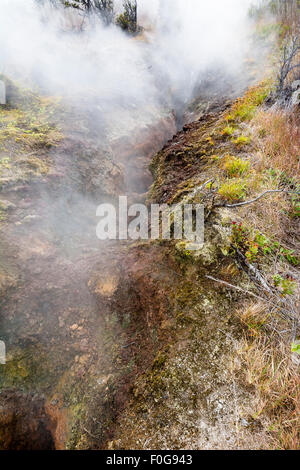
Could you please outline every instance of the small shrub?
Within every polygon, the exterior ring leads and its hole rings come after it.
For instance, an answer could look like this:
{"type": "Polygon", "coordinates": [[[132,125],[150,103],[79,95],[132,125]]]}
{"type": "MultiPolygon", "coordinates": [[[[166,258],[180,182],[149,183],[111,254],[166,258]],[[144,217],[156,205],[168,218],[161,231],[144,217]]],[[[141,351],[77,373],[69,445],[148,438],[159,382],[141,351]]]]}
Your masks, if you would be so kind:
{"type": "Polygon", "coordinates": [[[296,354],[300,355],[300,344],[298,343],[292,343],[291,348],[291,352],[294,353],[298,353],[296,354]]]}
{"type": "Polygon", "coordinates": [[[255,241],[262,250],[265,256],[272,253],[271,243],[269,239],[264,235],[260,233],[257,230],[255,237],[255,241]]]}
{"type": "Polygon", "coordinates": [[[255,115],[258,107],[263,104],[265,100],[269,94],[270,90],[270,86],[269,82],[263,82],[263,83],[255,87],[250,88],[246,93],[243,98],[239,98],[232,107],[231,111],[225,118],[227,122],[238,121],[250,121],[255,115]]]}
{"type": "Polygon", "coordinates": [[[298,266],[299,264],[299,259],[295,256],[295,252],[296,251],[287,249],[281,246],[279,249],[279,252],[281,261],[287,260],[289,263],[295,266],[298,266]]]}
{"type": "Polygon", "coordinates": [[[244,243],[246,236],[246,229],[244,228],[242,223],[238,224],[235,222],[233,222],[232,231],[232,242],[238,249],[244,243]]]}
{"type": "Polygon", "coordinates": [[[234,143],[239,146],[246,145],[247,145],[251,142],[251,138],[249,137],[247,137],[243,135],[240,136],[236,139],[233,140],[234,143]]]}
{"type": "Polygon", "coordinates": [[[116,21],[116,24],[120,26],[122,29],[131,33],[136,33],[138,29],[137,22],[137,4],[136,0],[124,0],[123,3],[124,13],[120,14],[116,21]]]}
{"type": "Polygon", "coordinates": [[[232,237],[232,244],[241,251],[245,253],[246,258],[251,262],[256,260],[259,254],[259,245],[254,238],[249,235],[251,235],[248,229],[244,227],[241,222],[238,226],[236,222],[233,222],[232,237]]]}
{"type": "Polygon", "coordinates": [[[236,180],[232,180],[224,182],[219,189],[219,194],[230,202],[233,202],[238,201],[244,198],[246,193],[246,184],[244,180],[238,179],[234,179],[236,180]]]}
{"type": "Polygon", "coordinates": [[[222,134],[224,136],[231,136],[233,135],[235,130],[234,128],[230,126],[227,126],[223,129],[222,134]]]}
{"type": "Polygon", "coordinates": [[[287,278],[285,279],[280,275],[278,274],[274,276],[273,277],[275,287],[280,288],[281,292],[281,295],[284,297],[288,295],[293,295],[297,287],[297,283],[291,279],[287,278]]]}
{"type": "Polygon", "coordinates": [[[241,176],[248,172],[250,167],[250,162],[241,159],[230,155],[226,155],[225,158],[225,162],[223,167],[229,177],[240,176],[241,176]]]}
{"type": "Polygon", "coordinates": [[[251,243],[249,243],[249,248],[245,255],[248,260],[248,261],[253,262],[251,261],[256,261],[259,252],[259,248],[258,244],[255,243],[251,241],[251,243]]]}
{"type": "Polygon", "coordinates": [[[292,198],[292,209],[290,214],[291,218],[295,218],[300,217],[300,199],[299,195],[293,195],[292,198]]]}

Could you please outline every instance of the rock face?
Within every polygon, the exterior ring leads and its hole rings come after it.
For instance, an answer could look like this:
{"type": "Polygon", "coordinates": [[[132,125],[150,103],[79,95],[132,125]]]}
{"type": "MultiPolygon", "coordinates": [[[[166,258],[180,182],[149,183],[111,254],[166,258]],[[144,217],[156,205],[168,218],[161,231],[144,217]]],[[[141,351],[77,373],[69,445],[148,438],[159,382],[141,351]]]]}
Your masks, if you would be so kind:
{"type": "Polygon", "coordinates": [[[290,102],[290,106],[299,106],[300,104],[300,80],[296,80],[291,84],[291,88],[290,89],[292,93],[291,92],[290,102]]]}
{"type": "Polygon", "coordinates": [[[2,392],[0,398],[1,425],[0,430],[0,438],[1,450],[21,450],[25,449],[30,450],[54,450],[54,443],[49,429],[50,421],[49,417],[46,413],[44,407],[43,399],[35,398],[34,395],[29,396],[25,395],[20,392],[2,392]]]}
{"type": "MultiPolygon", "coordinates": [[[[242,327],[233,314],[240,299],[239,295],[231,295],[223,287],[206,278],[208,273],[218,279],[226,279],[234,284],[244,283],[245,279],[235,271],[230,258],[223,253],[228,252],[232,222],[230,213],[223,209],[212,214],[206,223],[206,238],[204,247],[194,255],[181,244],[172,243],[161,246],[154,256],[154,247],[151,243],[131,249],[131,255],[136,257],[123,264],[123,287],[130,281],[143,308],[136,321],[140,322],[142,313],[147,316],[144,328],[148,333],[142,344],[149,344],[154,323],[160,346],[150,367],[139,374],[132,386],[129,403],[119,415],[112,434],[114,438],[106,444],[109,449],[234,449],[260,448],[262,434],[260,421],[248,416],[247,410],[253,398],[251,387],[232,373],[232,366],[236,359],[233,353],[235,345],[243,335],[242,327]]],[[[183,130],[173,137],[154,158],[151,165],[154,181],[149,196],[149,203],[178,203],[191,194],[197,194],[195,188],[215,175],[215,151],[226,153],[232,143],[223,137],[218,126],[225,107],[221,105],[215,111],[202,116],[200,120],[184,126],[183,130]]]]}
{"type": "Polygon", "coordinates": [[[5,365],[6,363],[6,349],[5,344],[4,342],[0,340],[0,364],[5,365]]]}
{"type": "Polygon", "coordinates": [[[5,83],[1,80],[0,81],[0,105],[5,105],[6,103],[6,87],[5,83]]]}
{"type": "Polygon", "coordinates": [[[149,168],[149,164],[154,154],[159,151],[166,141],[166,136],[172,137],[176,133],[175,116],[171,113],[167,113],[159,118],[159,122],[151,123],[144,125],[141,130],[136,129],[129,135],[114,139],[111,145],[113,153],[118,159],[122,165],[124,172],[127,192],[141,194],[147,191],[152,182],[152,177],[149,168]]]}
{"type": "Polygon", "coordinates": [[[295,91],[299,89],[300,89],[300,80],[297,80],[293,82],[291,86],[292,90],[295,91]]]}
{"type": "Polygon", "coordinates": [[[150,163],[154,182],[148,195],[149,203],[179,202],[215,174],[215,152],[229,152],[230,141],[221,136],[217,123],[227,105],[216,104],[211,112],[185,127],[169,141],[175,131],[175,117],[168,113],[106,139],[102,129],[97,127],[99,112],[92,107],[85,110],[61,109],[57,114],[63,136],[52,145],[43,146],[43,159],[47,164],[48,172],[34,171],[21,182],[15,178],[1,187],[1,199],[7,208],[1,230],[0,244],[1,256],[1,335],[7,346],[7,364],[1,369],[0,420],[0,449],[76,449],[259,448],[260,419],[249,420],[246,409],[253,396],[243,380],[231,374],[233,345],[244,333],[233,312],[241,298],[207,278],[207,274],[241,285],[244,279],[234,269],[231,258],[224,254],[228,248],[232,220],[225,210],[214,211],[206,225],[206,245],[194,258],[184,247],[172,242],[119,243],[98,241],[95,236],[95,208],[101,200],[112,200],[122,191],[134,198],[143,195],[152,178],[146,166],[150,163]],[[127,164],[131,171],[123,171],[127,164]]]}
{"type": "MultiPolygon", "coordinates": [[[[0,339],[6,342],[7,361],[0,371],[0,406],[6,413],[0,413],[0,449],[100,448],[109,436],[112,421],[122,409],[127,401],[129,388],[137,373],[132,351],[132,330],[124,328],[132,314],[142,308],[130,282],[120,283],[122,260],[126,259],[126,249],[114,243],[99,243],[95,235],[97,221],[95,214],[97,205],[103,201],[112,201],[120,194],[131,194],[132,189],[124,169],[128,161],[134,168],[134,159],[138,161],[135,186],[136,191],[145,192],[151,176],[147,167],[152,156],[175,132],[173,113],[162,115],[153,111],[148,122],[142,121],[127,133],[127,129],[108,138],[109,131],[104,132],[99,111],[91,102],[83,109],[65,103],[59,107],[52,99],[31,93],[23,94],[11,83],[10,106],[2,109],[5,124],[18,117],[16,128],[3,129],[1,153],[0,250],[1,261],[0,276],[0,339]],[[98,407],[102,430],[95,429],[94,414],[98,407]],[[27,120],[26,115],[36,119],[34,126],[27,120]],[[99,273],[106,273],[105,279],[99,277],[99,273]],[[119,310],[121,296],[124,308],[119,310]],[[133,291],[134,295],[131,305],[130,297],[133,291]]],[[[149,366],[158,347],[149,346],[148,353],[143,356],[144,366],[149,366]]]]}
{"type": "Polygon", "coordinates": [[[292,106],[296,106],[300,105],[300,86],[299,89],[296,90],[293,94],[291,100],[291,104],[292,106]]]}

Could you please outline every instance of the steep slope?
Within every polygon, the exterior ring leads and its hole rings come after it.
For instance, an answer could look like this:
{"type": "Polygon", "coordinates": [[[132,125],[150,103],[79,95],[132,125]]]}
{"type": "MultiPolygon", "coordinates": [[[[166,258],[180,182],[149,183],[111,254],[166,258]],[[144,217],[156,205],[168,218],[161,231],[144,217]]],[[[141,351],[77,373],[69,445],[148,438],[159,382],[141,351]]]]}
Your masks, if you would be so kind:
{"type": "Polygon", "coordinates": [[[263,106],[271,85],[263,83],[232,104],[219,96],[212,103],[194,102],[188,113],[201,108],[201,119],[188,124],[165,144],[175,132],[175,116],[171,113],[155,116],[135,130],[115,132],[109,142],[95,125],[102,117],[89,101],[86,111],[31,94],[24,103],[15,88],[16,100],[2,110],[2,162],[1,311],[1,336],[7,343],[7,364],[1,370],[1,400],[0,438],[1,448],[136,449],[161,448],[224,449],[281,447],[294,449],[298,444],[298,432],[294,424],[298,411],[299,386],[296,356],[290,353],[290,345],[297,340],[299,295],[296,284],[299,248],[298,181],[294,174],[299,169],[296,118],[281,116],[280,129],[285,132],[284,149],[291,157],[286,165],[281,157],[283,149],[281,140],[270,148],[269,135],[277,136],[274,125],[280,117],[263,106]],[[148,202],[165,203],[195,202],[205,204],[205,245],[194,253],[185,242],[164,241],[99,243],[95,237],[95,208],[101,201],[113,201],[122,191],[134,200],[143,200],[150,180],[147,168],[152,157],[153,184],[148,194],[148,202]],[[235,206],[257,198],[266,190],[278,191],[247,205],[235,206]],[[32,115],[44,125],[43,129],[37,128],[32,115]],[[129,160],[130,171],[123,170],[129,160]],[[275,203],[280,211],[272,210],[275,203]]]}
{"type": "MultiPolygon", "coordinates": [[[[108,449],[264,449],[273,447],[297,449],[299,442],[299,382],[297,354],[289,352],[299,333],[299,283],[299,215],[295,215],[299,202],[299,179],[292,170],[300,169],[296,155],[299,145],[290,134],[280,141],[276,127],[277,113],[262,106],[268,92],[268,83],[251,89],[231,106],[222,106],[183,128],[154,158],[151,167],[155,178],[148,200],[158,203],[201,202],[205,204],[206,222],[204,247],[195,252],[189,251],[188,244],[165,242],[160,249],[169,265],[160,280],[160,290],[172,280],[173,288],[167,293],[171,308],[168,320],[161,323],[160,328],[170,327],[172,334],[171,339],[156,357],[150,369],[140,376],[133,386],[130,404],[119,418],[113,441],[108,443],[108,449]],[[269,138],[269,132],[277,138],[276,155],[262,154],[269,138]],[[288,160],[282,161],[282,153],[288,145],[288,160]],[[268,131],[262,132],[262,118],[269,126],[268,131]]],[[[283,113],[281,117],[281,132],[300,133],[295,119],[283,113]]],[[[139,248],[141,261],[153,247],[149,245],[139,248]]],[[[149,280],[156,269],[152,268],[142,275],[149,280]]]]}

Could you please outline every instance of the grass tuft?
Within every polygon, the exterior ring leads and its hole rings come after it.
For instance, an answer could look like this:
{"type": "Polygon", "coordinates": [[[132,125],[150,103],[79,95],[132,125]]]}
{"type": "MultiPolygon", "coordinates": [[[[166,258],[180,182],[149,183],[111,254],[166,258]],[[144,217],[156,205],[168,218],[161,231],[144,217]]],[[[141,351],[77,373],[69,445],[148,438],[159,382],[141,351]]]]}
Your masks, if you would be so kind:
{"type": "Polygon", "coordinates": [[[234,134],[235,130],[234,128],[230,126],[227,126],[223,129],[222,134],[224,136],[232,136],[234,134]]]}
{"type": "Polygon", "coordinates": [[[250,121],[255,115],[258,107],[263,104],[265,100],[269,94],[270,90],[270,82],[266,81],[257,86],[250,88],[246,93],[243,98],[239,98],[232,107],[230,112],[225,118],[227,122],[240,121],[250,121]]]}
{"type": "Polygon", "coordinates": [[[300,412],[300,381],[297,366],[292,362],[290,350],[280,341],[275,341],[273,337],[268,337],[262,329],[268,317],[266,306],[253,304],[240,313],[242,320],[247,326],[249,334],[239,343],[238,356],[246,370],[245,379],[248,384],[254,387],[254,397],[249,411],[253,419],[260,420],[271,439],[271,448],[285,450],[298,450],[300,441],[298,421],[300,412]]]}
{"type": "Polygon", "coordinates": [[[251,138],[243,135],[239,136],[236,140],[235,138],[233,141],[237,146],[247,145],[250,144],[251,140],[251,138]]]}
{"type": "Polygon", "coordinates": [[[245,197],[246,193],[246,185],[247,187],[245,180],[239,179],[233,179],[235,180],[230,180],[226,181],[220,186],[219,191],[218,191],[221,196],[230,202],[234,202],[242,200],[245,197]]]}
{"type": "Polygon", "coordinates": [[[240,158],[229,155],[225,155],[225,161],[223,167],[229,177],[235,177],[242,176],[249,172],[250,166],[250,162],[243,160],[240,158]]]}
{"type": "Polygon", "coordinates": [[[290,176],[298,175],[300,171],[300,126],[296,115],[288,115],[284,110],[260,110],[255,117],[253,123],[258,148],[260,149],[265,168],[276,168],[290,176]]]}

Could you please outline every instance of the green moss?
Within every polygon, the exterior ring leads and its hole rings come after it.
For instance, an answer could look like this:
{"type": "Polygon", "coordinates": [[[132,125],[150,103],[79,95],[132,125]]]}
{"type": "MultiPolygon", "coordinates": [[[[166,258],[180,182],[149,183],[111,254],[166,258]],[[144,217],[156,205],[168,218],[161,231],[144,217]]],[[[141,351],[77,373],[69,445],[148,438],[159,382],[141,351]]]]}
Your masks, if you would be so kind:
{"type": "Polygon", "coordinates": [[[50,166],[50,161],[45,162],[44,151],[58,144],[63,137],[61,132],[57,125],[53,124],[53,120],[57,122],[61,112],[58,105],[58,100],[50,97],[41,96],[29,90],[24,89],[10,81],[6,80],[7,84],[8,105],[0,107],[0,144],[1,150],[0,171],[0,185],[13,182],[30,180],[33,177],[37,177],[42,176],[48,173],[50,166]]]}
{"type": "Polygon", "coordinates": [[[166,353],[160,352],[159,352],[155,359],[153,363],[153,369],[160,369],[165,363],[167,359],[167,357],[166,353]]]}
{"type": "Polygon", "coordinates": [[[86,411],[85,406],[81,403],[77,404],[77,405],[70,407],[70,412],[71,420],[69,427],[69,431],[66,443],[66,450],[73,450],[77,448],[82,440],[83,436],[81,423],[84,422],[86,415],[86,411]]]}
{"type": "Polygon", "coordinates": [[[33,383],[36,389],[42,387],[47,384],[49,376],[49,369],[51,366],[48,361],[47,352],[39,345],[33,345],[22,348],[13,350],[8,357],[6,365],[2,366],[2,373],[0,379],[0,385],[4,388],[14,388],[29,389],[33,383]]]}

